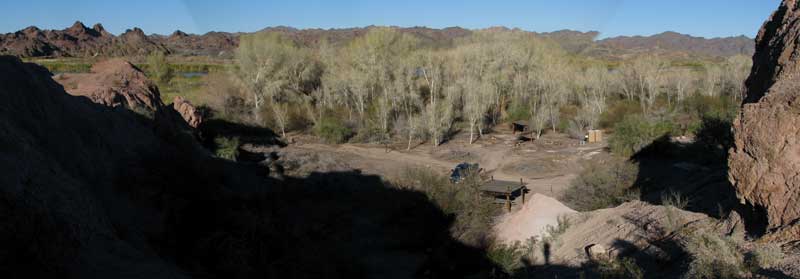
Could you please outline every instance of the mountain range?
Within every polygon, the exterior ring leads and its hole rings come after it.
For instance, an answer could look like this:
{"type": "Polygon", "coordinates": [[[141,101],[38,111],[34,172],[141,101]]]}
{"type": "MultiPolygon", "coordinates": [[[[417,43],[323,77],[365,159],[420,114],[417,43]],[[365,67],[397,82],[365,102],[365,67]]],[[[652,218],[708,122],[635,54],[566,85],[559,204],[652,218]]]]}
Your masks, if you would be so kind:
{"type": "MultiPolygon", "coordinates": [[[[61,30],[43,30],[33,26],[12,33],[0,34],[0,54],[8,54],[23,57],[53,57],[131,56],[144,55],[156,51],[185,56],[205,56],[229,58],[238,44],[238,37],[245,33],[211,32],[199,35],[176,31],[169,35],[152,34],[147,36],[140,28],[129,29],[119,35],[108,33],[99,22],[90,28],[78,21],[68,28],[61,30]]],[[[754,40],[745,36],[717,38],[710,39],[672,32],[666,32],[650,36],[621,36],[597,40],[598,32],[594,31],[584,32],[569,30],[542,33],[530,32],[535,35],[552,39],[569,52],[586,54],[590,56],[613,59],[646,52],[693,57],[725,57],[735,55],[752,55],[754,51],[754,40]]],[[[315,44],[325,40],[335,44],[349,41],[366,33],[373,26],[337,29],[298,29],[290,27],[279,26],[265,28],[256,32],[281,32],[304,44],[315,44]]],[[[459,38],[469,36],[474,30],[457,27],[438,29],[423,27],[397,28],[416,36],[424,43],[439,45],[449,44],[459,38]]],[[[512,30],[505,27],[492,27],[484,30],[493,31],[512,30]]]]}

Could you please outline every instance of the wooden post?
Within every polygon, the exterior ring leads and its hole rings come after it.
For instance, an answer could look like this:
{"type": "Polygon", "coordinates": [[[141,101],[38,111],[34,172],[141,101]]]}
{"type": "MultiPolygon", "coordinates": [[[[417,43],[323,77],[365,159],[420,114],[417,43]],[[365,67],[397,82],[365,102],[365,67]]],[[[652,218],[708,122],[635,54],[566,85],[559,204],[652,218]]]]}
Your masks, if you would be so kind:
{"type": "Polygon", "coordinates": [[[511,208],[510,193],[508,192],[506,192],[506,201],[507,211],[510,212],[511,212],[511,208]]]}
{"type": "Polygon", "coordinates": [[[507,186],[506,197],[507,212],[511,212],[511,205],[510,194],[511,196],[510,190],[510,186],[507,186]]]}
{"type": "Polygon", "coordinates": [[[525,188],[523,182],[523,180],[524,179],[520,178],[520,187],[522,202],[523,206],[525,203],[525,188]]]}

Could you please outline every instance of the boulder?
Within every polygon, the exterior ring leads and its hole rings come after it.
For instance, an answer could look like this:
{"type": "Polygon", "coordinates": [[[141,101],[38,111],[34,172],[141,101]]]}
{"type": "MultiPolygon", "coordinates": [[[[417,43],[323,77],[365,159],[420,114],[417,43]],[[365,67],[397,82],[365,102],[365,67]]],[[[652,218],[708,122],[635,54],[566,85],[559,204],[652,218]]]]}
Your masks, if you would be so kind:
{"type": "Polygon", "coordinates": [[[187,100],[180,96],[176,96],[173,102],[172,106],[175,111],[179,113],[189,126],[196,128],[203,122],[203,116],[198,109],[187,100]]]}
{"type": "Polygon", "coordinates": [[[145,73],[132,64],[122,59],[110,59],[93,65],[90,73],[70,74],[60,74],[56,80],[63,86],[70,95],[86,97],[93,102],[115,109],[128,109],[142,116],[155,120],[155,124],[169,131],[186,130],[190,127],[197,128],[202,121],[202,115],[191,103],[180,97],[176,97],[172,106],[167,106],[162,102],[159,90],[155,83],[148,79],[145,73]]]}
{"type": "Polygon", "coordinates": [[[111,107],[124,107],[139,112],[147,111],[153,113],[163,111],[163,104],[160,99],[160,93],[156,85],[150,81],[142,71],[127,61],[120,59],[110,59],[93,65],[89,74],[68,74],[62,75],[63,78],[58,80],[71,95],[88,97],[92,102],[111,107]]]}
{"type": "Polygon", "coordinates": [[[584,248],[586,255],[589,260],[596,261],[605,261],[610,260],[609,254],[609,250],[605,246],[598,244],[590,244],[584,248]]]}
{"type": "Polygon", "coordinates": [[[733,125],[735,141],[734,146],[729,152],[729,177],[741,203],[753,206],[766,224],[766,232],[781,232],[780,240],[800,240],[800,230],[794,229],[800,221],[800,150],[800,75],[799,52],[798,38],[800,34],[800,9],[796,0],[784,0],[778,9],[762,27],[757,37],[752,71],[746,82],[747,88],[741,111],[733,125]]]}

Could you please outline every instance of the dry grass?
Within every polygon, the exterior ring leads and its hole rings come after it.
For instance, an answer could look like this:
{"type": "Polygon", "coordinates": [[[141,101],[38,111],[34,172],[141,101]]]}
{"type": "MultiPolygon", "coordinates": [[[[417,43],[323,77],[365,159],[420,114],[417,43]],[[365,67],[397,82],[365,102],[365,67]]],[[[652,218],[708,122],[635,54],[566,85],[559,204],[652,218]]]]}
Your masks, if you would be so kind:
{"type": "Polygon", "coordinates": [[[616,206],[625,202],[638,198],[638,189],[634,188],[634,183],[638,173],[638,167],[634,164],[622,159],[614,158],[608,160],[599,162],[592,162],[587,164],[582,172],[572,182],[565,192],[563,198],[564,203],[574,209],[581,211],[588,211],[616,206]]]}

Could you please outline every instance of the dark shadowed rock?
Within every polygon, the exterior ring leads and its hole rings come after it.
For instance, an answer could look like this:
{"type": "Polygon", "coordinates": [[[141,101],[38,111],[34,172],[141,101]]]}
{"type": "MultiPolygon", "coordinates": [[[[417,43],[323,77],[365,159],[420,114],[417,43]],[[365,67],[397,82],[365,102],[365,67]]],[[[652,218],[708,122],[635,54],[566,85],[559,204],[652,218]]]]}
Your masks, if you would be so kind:
{"type": "Polygon", "coordinates": [[[800,240],[800,166],[800,75],[797,38],[800,34],[800,11],[795,0],[784,0],[778,9],[762,27],[757,38],[752,71],[746,83],[747,89],[741,113],[734,123],[735,145],[730,151],[729,176],[742,203],[753,205],[766,221],[769,238],[773,240],[800,240]]]}
{"type": "Polygon", "coordinates": [[[141,75],[126,62],[116,60],[96,65],[94,76],[102,80],[124,80],[130,83],[113,87],[137,92],[115,92],[116,99],[95,103],[85,97],[68,95],[45,68],[9,56],[0,56],[0,224],[0,274],[5,278],[410,278],[426,275],[433,278],[460,278],[497,268],[486,259],[481,250],[463,245],[450,236],[451,217],[445,214],[422,193],[389,187],[378,177],[349,173],[315,173],[306,178],[271,179],[262,165],[232,162],[213,157],[199,146],[191,134],[159,129],[155,121],[124,108],[123,104],[135,104],[143,109],[159,102],[151,92],[138,92],[148,86],[137,78],[141,75]]]}

